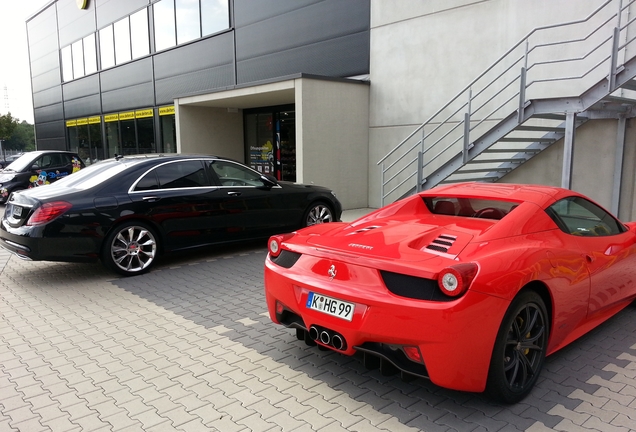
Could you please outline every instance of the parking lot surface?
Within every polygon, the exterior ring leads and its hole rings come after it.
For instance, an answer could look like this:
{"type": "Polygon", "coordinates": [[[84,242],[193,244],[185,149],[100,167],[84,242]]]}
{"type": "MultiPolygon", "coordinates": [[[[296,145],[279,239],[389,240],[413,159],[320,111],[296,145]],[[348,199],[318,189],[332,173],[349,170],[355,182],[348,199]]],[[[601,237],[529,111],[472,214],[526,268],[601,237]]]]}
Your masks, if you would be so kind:
{"type": "MultiPolygon", "coordinates": [[[[364,431],[625,431],[636,430],[636,306],[630,306],[611,320],[548,359],[541,376],[530,397],[513,406],[496,405],[480,395],[444,390],[421,378],[408,383],[396,376],[384,376],[377,370],[365,370],[360,359],[308,346],[297,340],[293,331],[270,323],[264,300],[263,281],[264,242],[200,251],[162,260],[153,272],[135,277],[118,278],[98,265],[22,261],[0,250],[0,431],[364,431]]],[[[465,352],[465,362],[471,362],[471,352],[465,352]]]]}

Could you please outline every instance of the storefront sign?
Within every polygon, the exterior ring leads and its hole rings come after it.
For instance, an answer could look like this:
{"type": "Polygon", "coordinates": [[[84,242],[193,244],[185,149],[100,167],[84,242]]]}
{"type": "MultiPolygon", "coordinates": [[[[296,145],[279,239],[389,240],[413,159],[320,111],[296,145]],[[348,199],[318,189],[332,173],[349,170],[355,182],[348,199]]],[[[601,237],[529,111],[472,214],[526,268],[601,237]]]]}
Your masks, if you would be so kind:
{"type": "Polygon", "coordinates": [[[133,111],[129,112],[127,112],[119,113],[119,120],[130,120],[135,119],[135,112],[133,111]]]}
{"type": "Polygon", "coordinates": [[[144,109],[135,111],[135,118],[139,119],[140,118],[144,118],[153,117],[154,113],[154,112],[152,108],[147,108],[149,109],[144,109]]]}
{"type": "Polygon", "coordinates": [[[107,122],[114,122],[119,120],[119,115],[117,114],[111,114],[107,115],[104,115],[104,121],[107,122]]]}
{"type": "Polygon", "coordinates": [[[88,119],[88,123],[91,124],[97,124],[101,122],[101,117],[99,116],[95,116],[93,117],[89,117],[88,119]]]}
{"type": "Polygon", "coordinates": [[[67,120],[66,123],[66,127],[73,127],[77,125],[77,121],[75,120],[67,120]]]}
{"type": "Polygon", "coordinates": [[[159,110],[159,114],[160,116],[169,115],[174,115],[175,113],[175,107],[173,106],[167,106],[163,107],[160,107],[159,110]]]}
{"type": "Polygon", "coordinates": [[[77,126],[87,125],[88,123],[88,118],[83,118],[81,119],[77,119],[76,122],[77,126]]]}

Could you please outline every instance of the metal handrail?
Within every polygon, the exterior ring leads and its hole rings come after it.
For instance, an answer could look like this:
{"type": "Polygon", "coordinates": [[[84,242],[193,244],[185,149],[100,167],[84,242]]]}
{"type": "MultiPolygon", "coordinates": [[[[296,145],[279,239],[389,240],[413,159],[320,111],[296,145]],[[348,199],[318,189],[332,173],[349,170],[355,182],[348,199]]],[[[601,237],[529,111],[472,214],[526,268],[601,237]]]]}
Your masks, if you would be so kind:
{"type": "MultiPolygon", "coordinates": [[[[612,65],[612,73],[616,72],[616,59],[619,53],[624,57],[626,48],[636,37],[628,39],[625,33],[629,26],[636,21],[636,16],[621,24],[621,16],[636,0],[606,0],[584,18],[535,28],[510,48],[501,56],[383,157],[376,164],[382,164],[381,182],[381,203],[408,182],[414,175],[422,179],[422,171],[436,168],[433,164],[445,164],[441,157],[464,140],[463,153],[471,147],[469,134],[482,133],[486,122],[500,120],[518,109],[521,122],[523,109],[529,99],[527,93],[528,89],[535,88],[538,84],[568,81],[579,83],[583,80],[594,79],[597,73],[607,77],[607,70],[600,68],[609,61],[612,65]],[[587,28],[567,39],[552,41],[539,40],[532,46],[529,40],[539,38],[544,31],[588,23],[598,16],[600,20],[590,32],[587,28]],[[540,57],[542,50],[560,46],[572,46],[572,49],[583,48],[583,52],[578,55],[555,59],[546,52],[547,58],[537,58],[529,64],[529,58],[540,57]],[[583,73],[566,76],[545,69],[575,62],[588,64],[583,73]],[[435,149],[434,156],[419,166],[415,175],[404,171],[419,157],[435,149]],[[611,41],[618,39],[616,31],[627,39],[623,45],[611,41]],[[610,48],[611,54],[603,56],[601,50],[609,44],[618,48],[610,48]],[[609,32],[615,20],[614,34],[602,37],[604,32],[609,32]],[[486,115],[476,116],[486,108],[491,111],[486,115]],[[518,66],[523,72],[511,75],[518,66]],[[413,143],[413,139],[419,132],[422,136],[413,143]],[[419,156],[414,157],[413,153],[420,147],[419,156]],[[526,79],[529,73],[533,73],[533,80],[526,79]],[[609,6],[617,1],[619,7],[609,6]],[[513,86],[516,82],[520,87],[515,90],[513,86]],[[405,160],[409,163],[397,165],[405,160]],[[519,100],[519,104],[514,104],[515,99],[519,100]],[[397,180],[400,186],[394,186],[397,180]],[[603,38],[599,43],[598,36],[603,38]],[[610,16],[600,16],[606,13],[610,16]],[[385,189],[391,190],[385,194],[385,189]]],[[[543,86],[538,86],[532,94],[545,90],[543,86]]],[[[449,157],[455,157],[457,150],[449,157]]]]}

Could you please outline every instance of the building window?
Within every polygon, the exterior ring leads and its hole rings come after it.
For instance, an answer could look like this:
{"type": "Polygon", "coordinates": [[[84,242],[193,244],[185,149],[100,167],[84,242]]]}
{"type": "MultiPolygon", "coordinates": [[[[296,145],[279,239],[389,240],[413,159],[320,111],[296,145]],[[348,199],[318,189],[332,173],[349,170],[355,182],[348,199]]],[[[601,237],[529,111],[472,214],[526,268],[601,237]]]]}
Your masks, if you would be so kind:
{"type": "Polygon", "coordinates": [[[161,0],[153,5],[154,19],[155,45],[156,52],[158,51],[175,46],[176,44],[175,19],[174,0],[161,0]]]}
{"type": "Polygon", "coordinates": [[[176,17],[177,39],[177,44],[182,44],[197,39],[201,37],[200,12],[198,0],[176,0],[176,17]]]}
{"type": "Polygon", "coordinates": [[[132,59],[131,50],[129,16],[123,19],[114,23],[115,49],[115,61],[117,65],[130,61],[132,59]]]}
{"type": "Polygon", "coordinates": [[[201,12],[202,34],[204,36],[212,34],[225,29],[229,28],[229,10],[228,1],[224,0],[201,0],[201,12]]]}
{"type": "Polygon", "coordinates": [[[99,31],[100,53],[101,69],[109,68],[115,66],[115,53],[114,40],[113,27],[109,25],[110,26],[106,27],[99,31]]]}
{"type": "Polygon", "coordinates": [[[82,40],[79,40],[71,45],[72,58],[73,70],[73,80],[84,76],[84,68],[83,45],[82,40]]]}
{"type": "Polygon", "coordinates": [[[73,79],[73,65],[72,60],[71,45],[65,47],[61,50],[62,64],[62,73],[63,81],[69,81],[73,79]]]}
{"type": "Polygon", "coordinates": [[[134,59],[145,56],[150,54],[148,19],[148,12],[145,8],[130,16],[130,25],[132,49],[132,58],[134,59]]]}
{"type": "Polygon", "coordinates": [[[84,62],[85,74],[88,75],[97,72],[97,56],[96,49],[95,34],[93,33],[83,39],[84,57],[84,62]]]}

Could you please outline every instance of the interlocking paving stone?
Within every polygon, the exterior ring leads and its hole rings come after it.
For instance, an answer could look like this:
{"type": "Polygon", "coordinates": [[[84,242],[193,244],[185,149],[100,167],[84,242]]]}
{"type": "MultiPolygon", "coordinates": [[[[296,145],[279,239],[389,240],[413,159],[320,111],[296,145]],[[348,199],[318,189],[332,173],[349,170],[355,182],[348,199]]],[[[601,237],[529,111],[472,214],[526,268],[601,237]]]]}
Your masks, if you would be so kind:
{"type": "Polygon", "coordinates": [[[520,431],[567,430],[636,431],[636,307],[630,306],[614,318],[546,360],[545,369],[533,393],[521,403],[507,407],[491,403],[484,396],[444,390],[422,379],[409,383],[363,368],[360,359],[305,346],[292,332],[270,322],[264,301],[262,278],[265,251],[259,244],[205,251],[164,260],[149,274],[118,280],[97,264],[36,263],[19,261],[0,251],[0,312],[4,325],[0,327],[0,430],[42,431],[109,430],[117,431],[212,430],[375,431],[520,431]]]}

